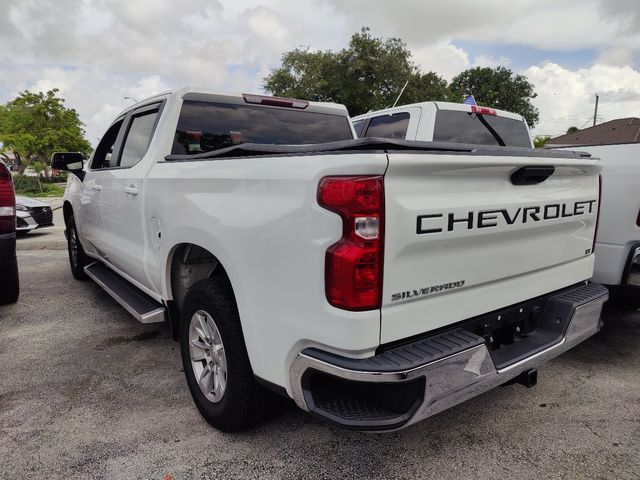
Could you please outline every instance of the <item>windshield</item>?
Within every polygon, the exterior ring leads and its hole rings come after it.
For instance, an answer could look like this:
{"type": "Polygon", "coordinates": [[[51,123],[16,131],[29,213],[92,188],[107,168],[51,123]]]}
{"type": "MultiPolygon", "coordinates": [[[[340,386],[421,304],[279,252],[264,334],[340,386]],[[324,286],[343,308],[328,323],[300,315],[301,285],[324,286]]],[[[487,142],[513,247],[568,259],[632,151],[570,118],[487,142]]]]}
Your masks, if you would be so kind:
{"type": "Polygon", "coordinates": [[[521,147],[531,147],[531,143],[528,130],[525,121],[492,115],[483,115],[461,111],[445,110],[439,110],[436,114],[433,140],[438,141],[487,145],[499,145],[521,147]]]}
{"type": "Polygon", "coordinates": [[[246,143],[255,143],[284,145],[313,144],[353,139],[353,135],[347,116],[309,112],[303,110],[275,108],[199,101],[184,101],[175,134],[172,150],[172,154],[198,154],[246,143]]]}

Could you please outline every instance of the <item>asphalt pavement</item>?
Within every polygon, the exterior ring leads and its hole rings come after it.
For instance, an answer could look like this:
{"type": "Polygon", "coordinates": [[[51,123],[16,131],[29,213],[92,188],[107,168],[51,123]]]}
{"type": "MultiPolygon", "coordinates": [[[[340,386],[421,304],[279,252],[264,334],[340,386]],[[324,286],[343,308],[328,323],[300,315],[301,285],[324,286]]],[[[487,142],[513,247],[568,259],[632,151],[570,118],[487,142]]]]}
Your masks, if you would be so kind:
{"type": "Polygon", "coordinates": [[[284,401],[271,418],[253,431],[225,435],[210,427],[199,415],[191,399],[183,375],[178,348],[164,325],[141,325],[93,283],[75,281],[70,274],[65,250],[20,250],[18,254],[22,287],[18,304],[0,308],[0,479],[45,478],[173,479],[203,478],[384,479],[573,478],[640,479],[640,312],[607,312],[605,330],[576,348],[540,368],[538,385],[530,390],[518,385],[503,386],[404,430],[388,434],[359,433],[328,426],[284,401]]]}

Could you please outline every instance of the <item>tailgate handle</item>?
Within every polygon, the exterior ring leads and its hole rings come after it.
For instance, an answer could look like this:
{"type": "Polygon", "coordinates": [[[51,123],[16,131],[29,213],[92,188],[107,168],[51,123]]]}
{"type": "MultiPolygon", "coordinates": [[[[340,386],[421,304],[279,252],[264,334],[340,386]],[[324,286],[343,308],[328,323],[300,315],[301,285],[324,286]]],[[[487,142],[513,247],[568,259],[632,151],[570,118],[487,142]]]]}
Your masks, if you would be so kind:
{"type": "Polygon", "coordinates": [[[543,182],[551,176],[555,171],[555,166],[526,166],[518,169],[511,176],[511,182],[515,185],[535,185],[543,182]]]}

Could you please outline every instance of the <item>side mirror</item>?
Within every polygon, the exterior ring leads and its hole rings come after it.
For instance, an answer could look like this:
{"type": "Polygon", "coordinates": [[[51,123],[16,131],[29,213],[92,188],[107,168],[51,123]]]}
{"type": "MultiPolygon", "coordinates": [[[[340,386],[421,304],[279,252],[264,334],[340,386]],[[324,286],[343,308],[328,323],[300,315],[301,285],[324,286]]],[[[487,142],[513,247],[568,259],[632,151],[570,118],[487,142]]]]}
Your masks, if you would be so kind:
{"type": "Polygon", "coordinates": [[[52,169],[68,171],[72,173],[82,180],[83,180],[85,173],[83,169],[84,163],[83,153],[78,152],[54,152],[51,157],[51,167],[52,169]]]}

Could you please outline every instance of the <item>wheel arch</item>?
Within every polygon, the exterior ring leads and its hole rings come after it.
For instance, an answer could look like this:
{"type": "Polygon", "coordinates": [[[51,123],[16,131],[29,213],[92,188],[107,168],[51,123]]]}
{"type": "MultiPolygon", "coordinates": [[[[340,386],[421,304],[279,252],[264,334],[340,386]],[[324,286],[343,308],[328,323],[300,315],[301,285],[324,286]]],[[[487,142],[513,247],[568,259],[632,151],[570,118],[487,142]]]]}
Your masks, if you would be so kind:
{"type": "Polygon", "coordinates": [[[232,291],[234,291],[232,283],[223,264],[216,255],[206,248],[194,243],[184,242],[175,245],[170,251],[167,260],[166,267],[168,298],[167,302],[170,316],[172,334],[176,341],[179,337],[181,309],[187,292],[192,285],[201,280],[217,276],[224,276],[231,286],[232,291]]]}
{"type": "Polygon", "coordinates": [[[68,221],[69,219],[73,214],[73,208],[71,204],[68,200],[65,200],[63,206],[63,218],[66,226],[68,225],[68,221]]]}

